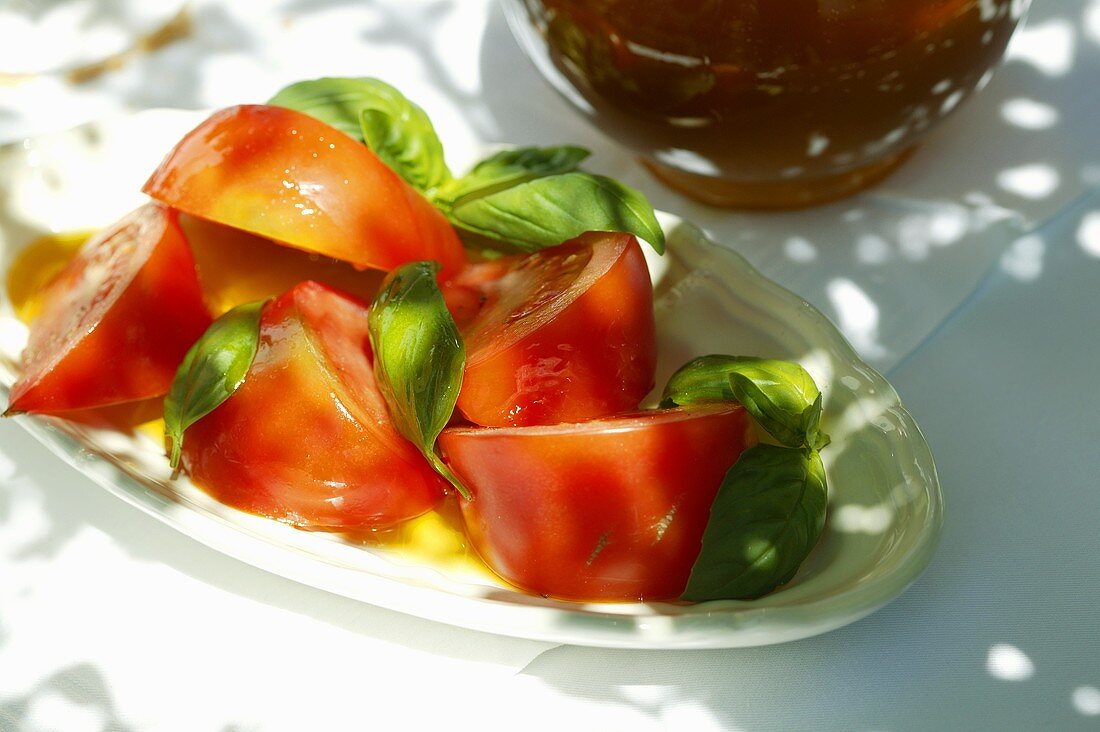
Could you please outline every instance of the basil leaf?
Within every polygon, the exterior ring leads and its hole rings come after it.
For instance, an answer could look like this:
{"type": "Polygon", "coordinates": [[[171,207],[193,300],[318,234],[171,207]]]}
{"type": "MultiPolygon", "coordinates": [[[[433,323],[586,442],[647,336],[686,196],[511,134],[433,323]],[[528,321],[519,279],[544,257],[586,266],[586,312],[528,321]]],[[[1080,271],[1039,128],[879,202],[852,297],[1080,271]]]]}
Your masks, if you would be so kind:
{"type": "Polygon", "coordinates": [[[267,104],[292,109],[316,118],[358,140],[363,141],[360,125],[360,115],[367,102],[373,95],[373,79],[326,77],[313,80],[300,81],[283,88],[269,100],[267,104]]]}
{"type": "Polygon", "coordinates": [[[470,498],[468,491],[437,455],[434,448],[438,435],[447,424],[454,410],[463,376],[466,356],[464,344],[454,321],[446,307],[436,280],[441,265],[433,261],[407,263],[388,275],[373,303],[368,318],[369,336],[374,355],[374,368],[377,381],[397,430],[420,450],[435,470],[450,482],[464,498],[470,498]]]}
{"type": "Polygon", "coordinates": [[[742,404],[761,427],[780,443],[790,447],[808,446],[819,450],[829,443],[829,437],[820,431],[821,395],[811,376],[797,363],[780,360],[720,355],[710,355],[694,359],[682,367],[670,378],[661,403],[663,407],[715,401],[732,401],[742,404]]]}
{"type": "Polygon", "coordinates": [[[353,78],[327,77],[293,84],[278,92],[268,103],[296,110],[314,117],[365,143],[390,167],[412,185],[422,191],[433,189],[451,177],[446,165],[441,143],[426,113],[392,86],[373,78],[353,78]]]}
{"type": "Polygon", "coordinates": [[[185,430],[227,400],[242,384],[256,354],[259,340],[259,321],[265,300],[237,306],[218,318],[189,350],[179,368],[164,402],[164,415],[166,434],[169,441],[169,456],[171,467],[178,472],[185,430]]]}
{"type": "Polygon", "coordinates": [[[423,192],[433,190],[451,177],[445,162],[442,146],[426,114],[418,107],[409,102],[409,108],[398,112],[375,108],[363,109],[361,116],[361,129],[367,146],[378,155],[381,160],[415,188],[423,192]]]}
{"type": "Polygon", "coordinates": [[[446,182],[436,194],[436,200],[450,207],[465,197],[473,195],[485,195],[537,178],[574,171],[581,162],[590,155],[589,151],[581,147],[563,145],[550,147],[528,147],[503,150],[477,163],[471,171],[462,177],[446,182]]]}
{"type": "Polygon", "coordinates": [[[757,598],[790,581],[817,542],[824,525],[827,502],[827,491],[824,467],[816,450],[785,448],[759,443],[745,452],[727,474],[716,497],[702,540],[702,550],[693,567],[682,599],[692,601],[757,598]]]}
{"type": "Polygon", "coordinates": [[[506,241],[521,251],[531,252],[559,244],[588,231],[612,231],[632,233],[646,240],[659,254],[664,252],[664,236],[651,206],[641,193],[610,178],[576,171],[536,179],[489,194],[458,202],[449,213],[449,218],[457,226],[489,238],[506,241]]]}

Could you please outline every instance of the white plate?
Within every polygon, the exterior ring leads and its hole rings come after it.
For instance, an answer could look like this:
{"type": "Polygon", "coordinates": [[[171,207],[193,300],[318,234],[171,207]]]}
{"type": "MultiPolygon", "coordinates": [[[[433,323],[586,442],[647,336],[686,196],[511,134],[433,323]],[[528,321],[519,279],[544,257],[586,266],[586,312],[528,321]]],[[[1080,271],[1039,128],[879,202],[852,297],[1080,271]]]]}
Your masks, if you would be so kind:
{"type": "MultiPolygon", "coordinates": [[[[662,215],[670,254],[653,265],[660,355],[657,383],[661,385],[675,368],[693,356],[716,352],[798,359],[814,377],[824,393],[824,427],[834,440],[824,453],[830,492],[830,514],[821,542],[791,584],[762,599],[683,605],[665,603],[576,604],[529,596],[481,577],[419,565],[387,551],[349,544],[335,536],[300,531],[227,508],[182,479],[171,483],[161,447],[152,440],[50,419],[17,417],[28,431],[107,490],[206,545],[278,575],[365,602],[454,625],[525,638],[607,647],[690,648],[740,647],[790,641],[835,629],[869,614],[900,594],[923,570],[935,549],[942,522],[942,499],[929,447],[889,384],[857,356],[830,322],[803,300],[760,275],[739,255],[706,239],[696,228],[670,215],[662,215]]],[[[92,124],[0,149],[0,266],[5,272],[21,248],[43,233],[104,226],[141,202],[140,184],[172,144],[202,118],[193,112],[150,111],[92,124]]],[[[15,318],[5,291],[0,302],[0,391],[5,396],[13,381],[27,329],[15,318]]]]}

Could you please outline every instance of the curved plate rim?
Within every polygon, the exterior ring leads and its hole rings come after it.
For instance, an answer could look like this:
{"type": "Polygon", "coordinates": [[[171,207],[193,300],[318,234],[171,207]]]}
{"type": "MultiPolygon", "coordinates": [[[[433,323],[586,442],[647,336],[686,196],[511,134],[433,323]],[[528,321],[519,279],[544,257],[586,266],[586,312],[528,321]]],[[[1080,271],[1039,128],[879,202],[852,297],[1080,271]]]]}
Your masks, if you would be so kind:
{"type": "MultiPolygon", "coordinates": [[[[740,601],[718,601],[694,606],[691,612],[633,615],[622,610],[646,604],[611,605],[566,603],[529,598],[521,604],[491,596],[474,597],[333,563],[330,558],[306,553],[215,514],[191,510],[172,510],[172,503],[102,456],[88,460],[86,446],[54,420],[20,416],[15,421],[53,453],[108,492],[198,542],[245,563],[293,581],[381,607],[459,627],[513,637],[586,646],[621,648],[731,648],[786,642],[828,632],[865,617],[901,594],[926,568],[938,544],[943,524],[943,499],[931,452],[918,426],[886,379],[863,361],[835,326],[816,308],[762,274],[741,255],[709,239],[701,230],[670,213],[659,213],[666,232],[677,231],[694,240],[694,245],[719,249],[741,277],[799,311],[832,352],[861,373],[879,392],[910,436],[909,449],[927,479],[921,487],[928,504],[920,534],[892,571],[842,593],[803,605],[778,606],[740,601]],[[553,622],[563,616],[567,623],[553,622]]],[[[174,110],[148,110],[79,126],[66,133],[153,115],[174,115],[198,119],[197,113],[174,110]]],[[[0,158],[9,150],[27,146],[24,142],[0,146],[0,158]]],[[[681,606],[654,602],[647,607],[675,609],[681,606]]],[[[7,397],[9,385],[0,382],[0,393],[7,397]]]]}

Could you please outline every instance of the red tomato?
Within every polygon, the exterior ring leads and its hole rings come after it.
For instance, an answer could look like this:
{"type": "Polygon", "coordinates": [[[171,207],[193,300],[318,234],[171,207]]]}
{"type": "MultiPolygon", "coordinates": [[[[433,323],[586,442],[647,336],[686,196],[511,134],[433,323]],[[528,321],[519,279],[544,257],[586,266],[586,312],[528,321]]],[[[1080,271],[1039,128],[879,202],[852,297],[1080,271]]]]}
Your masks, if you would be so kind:
{"type": "Polygon", "coordinates": [[[193,259],[178,225],[175,213],[153,202],[129,214],[111,228],[91,239],[48,287],[40,316],[31,323],[21,376],[11,389],[10,412],[55,413],[144,399],[165,394],[185,353],[211,322],[197,280],[193,259]]]}
{"type": "Polygon", "coordinates": [[[183,446],[183,463],[190,476],[218,500],[237,508],[310,529],[341,530],[385,527],[416,516],[430,509],[442,495],[442,483],[414,446],[399,435],[393,426],[373,375],[367,325],[367,306],[356,298],[307,280],[269,303],[261,314],[259,349],[243,384],[228,400],[188,429],[183,446]]]}
{"type": "Polygon", "coordinates": [[[473,494],[462,506],[471,540],[484,560],[498,575],[528,592],[572,600],[628,601],[679,597],[698,554],[712,503],[723,478],[745,447],[750,423],[743,408],[729,404],[634,413],[577,424],[515,428],[448,428],[438,440],[445,459],[473,494]]]}
{"type": "Polygon", "coordinates": [[[489,426],[522,426],[577,421],[634,409],[655,384],[656,352],[651,280],[637,239],[627,234],[590,233],[563,245],[532,254],[508,257],[470,267],[456,280],[454,289],[479,292],[484,301],[476,315],[468,316],[469,304],[453,294],[448,297],[467,343],[467,365],[457,407],[472,423],[489,426]]]}
{"type": "Polygon", "coordinates": [[[182,139],[144,185],[146,194],[188,213],[251,232],[297,248],[350,262],[358,267],[389,270],[408,261],[431,259],[441,262],[446,277],[466,264],[465,254],[453,228],[425,198],[407,184],[364,145],[320,121],[291,109],[247,104],[217,112],[182,139]]]}

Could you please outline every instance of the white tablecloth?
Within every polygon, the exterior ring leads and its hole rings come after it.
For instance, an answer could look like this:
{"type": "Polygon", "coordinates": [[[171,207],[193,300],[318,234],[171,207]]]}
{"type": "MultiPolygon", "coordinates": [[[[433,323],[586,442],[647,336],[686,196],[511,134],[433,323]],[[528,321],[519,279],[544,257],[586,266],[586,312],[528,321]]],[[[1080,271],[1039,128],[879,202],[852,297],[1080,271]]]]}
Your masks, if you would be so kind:
{"type": "Polygon", "coordinates": [[[584,125],[544,84],[509,37],[500,9],[487,0],[352,2],[322,0],[234,3],[192,1],[192,36],[78,86],[56,75],[0,83],[0,142],[120,111],[157,106],[203,108],[264,99],[286,82],[323,75],[379,75],[425,105],[452,148],[479,142],[578,142],[596,151],[591,166],[642,187],[657,205],[696,221],[833,317],[863,354],[887,373],[925,431],[938,461],[948,510],[943,543],[926,575],[896,602],[862,622],[818,638],[777,647],[713,652],[637,652],[558,647],[459,630],[346,600],[280,579],[215,553],[116,500],[55,459],[11,421],[0,423],[0,730],[301,730],[480,721],[482,725],[624,729],[794,729],[1093,728],[1100,723],[1100,449],[1099,335],[1100,292],[1100,87],[1100,1],[1038,0],[1003,69],[984,92],[944,125],[909,164],[877,190],[834,206],[791,214],[733,215],[699,207],[649,180],[628,154],[584,125]]]}

